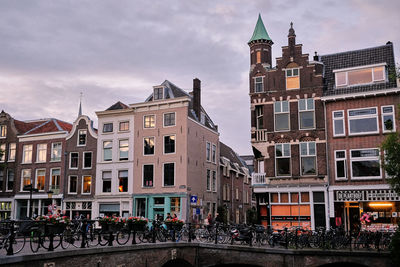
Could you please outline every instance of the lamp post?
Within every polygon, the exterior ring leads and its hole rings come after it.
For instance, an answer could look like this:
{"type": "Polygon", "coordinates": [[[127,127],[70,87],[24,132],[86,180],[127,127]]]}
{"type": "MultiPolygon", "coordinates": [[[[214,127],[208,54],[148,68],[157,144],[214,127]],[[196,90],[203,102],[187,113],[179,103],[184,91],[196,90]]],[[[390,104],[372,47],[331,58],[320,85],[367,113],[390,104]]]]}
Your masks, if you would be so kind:
{"type": "Polygon", "coordinates": [[[32,192],[38,192],[38,189],[37,188],[33,188],[32,184],[28,184],[30,185],[25,185],[23,188],[24,191],[29,191],[30,193],[30,207],[29,218],[32,218],[33,207],[32,198],[32,192]]]}

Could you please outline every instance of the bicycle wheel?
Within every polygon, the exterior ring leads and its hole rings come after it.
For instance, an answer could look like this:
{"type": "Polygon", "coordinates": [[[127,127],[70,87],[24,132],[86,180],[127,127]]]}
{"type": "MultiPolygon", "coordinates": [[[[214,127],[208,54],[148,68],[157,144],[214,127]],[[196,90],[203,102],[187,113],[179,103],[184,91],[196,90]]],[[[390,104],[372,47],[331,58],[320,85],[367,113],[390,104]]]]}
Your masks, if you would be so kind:
{"type": "Polygon", "coordinates": [[[110,238],[110,234],[105,232],[100,232],[98,235],[99,242],[100,246],[104,246],[108,244],[110,238]]]}
{"type": "MultiPolygon", "coordinates": [[[[25,237],[25,236],[17,234],[17,236],[16,234],[12,243],[13,251],[14,254],[20,253],[19,252],[24,248],[26,240],[25,237]]],[[[7,237],[3,244],[4,248],[7,250],[9,246],[10,237],[7,237]]]]}
{"type": "Polygon", "coordinates": [[[98,236],[99,235],[92,231],[91,231],[87,233],[87,238],[86,242],[88,247],[94,247],[98,245],[99,245],[98,236]]]}
{"type": "Polygon", "coordinates": [[[130,231],[126,229],[121,229],[121,230],[117,232],[116,236],[116,240],[119,245],[124,245],[129,241],[130,237],[130,231]]]}
{"type": "Polygon", "coordinates": [[[41,232],[37,231],[33,231],[31,232],[30,241],[30,247],[33,253],[36,253],[38,250],[40,246],[40,238],[41,232]]]}
{"type": "Polygon", "coordinates": [[[156,236],[157,240],[159,240],[161,242],[166,242],[167,240],[167,236],[165,232],[160,229],[158,231],[157,229],[156,236]]]}
{"type": "Polygon", "coordinates": [[[61,242],[61,246],[63,249],[67,249],[74,241],[72,233],[69,231],[64,231],[63,235],[62,233],[61,242]]]}

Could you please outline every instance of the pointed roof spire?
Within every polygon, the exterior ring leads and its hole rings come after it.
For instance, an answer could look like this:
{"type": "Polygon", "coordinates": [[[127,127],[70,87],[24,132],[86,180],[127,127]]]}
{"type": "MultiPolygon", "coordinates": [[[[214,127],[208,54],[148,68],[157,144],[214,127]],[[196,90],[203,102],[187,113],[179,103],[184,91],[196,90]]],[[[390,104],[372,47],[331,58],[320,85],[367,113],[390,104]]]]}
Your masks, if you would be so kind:
{"type": "Polygon", "coordinates": [[[293,37],[297,36],[295,34],[295,30],[293,28],[293,21],[292,23],[291,21],[290,26],[288,37],[295,36],[293,37]]]}
{"type": "Polygon", "coordinates": [[[81,91],[80,96],[80,101],[79,106],[78,117],[82,115],[82,104],[81,106],[83,94],[81,91]]]}
{"type": "Polygon", "coordinates": [[[254,41],[260,40],[264,40],[272,42],[272,41],[268,34],[266,30],[260,14],[259,14],[257,22],[252,36],[248,43],[249,44],[254,41]]]}

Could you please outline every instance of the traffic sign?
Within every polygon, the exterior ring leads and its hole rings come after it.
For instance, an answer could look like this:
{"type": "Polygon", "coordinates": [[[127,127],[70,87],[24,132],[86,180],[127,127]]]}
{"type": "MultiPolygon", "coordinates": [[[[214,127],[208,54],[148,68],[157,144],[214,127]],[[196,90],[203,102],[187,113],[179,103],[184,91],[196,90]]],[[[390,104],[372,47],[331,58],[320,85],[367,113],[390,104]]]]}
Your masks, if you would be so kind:
{"type": "Polygon", "coordinates": [[[191,204],[197,204],[197,199],[198,199],[196,195],[192,195],[190,200],[191,204]]]}

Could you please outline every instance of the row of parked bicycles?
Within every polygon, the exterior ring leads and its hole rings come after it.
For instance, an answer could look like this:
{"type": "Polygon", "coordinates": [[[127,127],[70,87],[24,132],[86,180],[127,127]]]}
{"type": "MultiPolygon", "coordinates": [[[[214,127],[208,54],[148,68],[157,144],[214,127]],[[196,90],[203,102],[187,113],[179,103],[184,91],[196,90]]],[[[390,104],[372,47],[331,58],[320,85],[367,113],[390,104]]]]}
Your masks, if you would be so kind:
{"type": "Polygon", "coordinates": [[[393,233],[386,231],[371,232],[367,231],[362,231],[355,233],[350,233],[338,228],[328,230],[321,228],[314,231],[300,228],[294,228],[279,230],[268,229],[260,225],[227,225],[223,224],[205,225],[187,223],[179,225],[167,224],[161,221],[152,221],[138,228],[128,224],[100,225],[98,220],[83,220],[73,220],[66,224],[56,226],[51,224],[34,220],[12,221],[0,221],[0,249],[4,249],[7,255],[12,255],[22,252],[35,253],[42,249],[52,251],[59,248],[66,249],[73,247],[78,248],[94,247],[98,246],[131,245],[142,243],[153,243],[170,241],[175,242],[191,242],[225,244],[236,244],[271,248],[278,247],[296,249],[310,248],[319,249],[348,249],[389,250],[393,233]]]}

